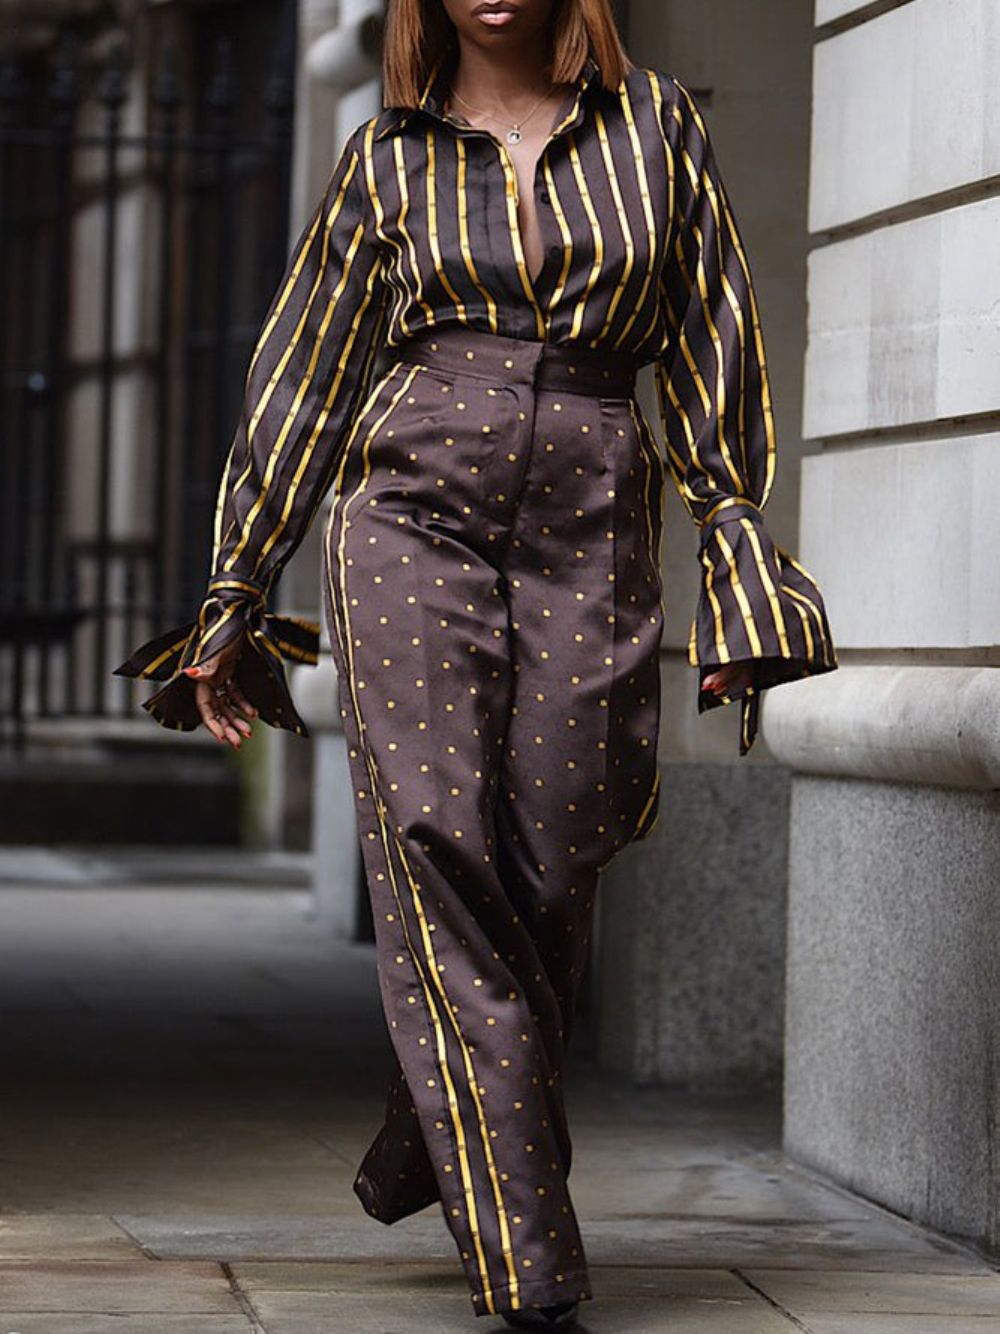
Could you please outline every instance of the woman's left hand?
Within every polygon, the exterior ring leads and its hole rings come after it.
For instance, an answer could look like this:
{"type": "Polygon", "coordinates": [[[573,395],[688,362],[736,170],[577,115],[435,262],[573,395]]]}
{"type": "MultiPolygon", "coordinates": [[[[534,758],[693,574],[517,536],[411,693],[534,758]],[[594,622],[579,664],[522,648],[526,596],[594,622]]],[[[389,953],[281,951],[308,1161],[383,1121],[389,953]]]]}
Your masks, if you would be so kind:
{"type": "Polygon", "coordinates": [[[751,661],[729,663],[708,674],[700,687],[717,695],[738,693],[754,682],[754,665],[751,661]]]}

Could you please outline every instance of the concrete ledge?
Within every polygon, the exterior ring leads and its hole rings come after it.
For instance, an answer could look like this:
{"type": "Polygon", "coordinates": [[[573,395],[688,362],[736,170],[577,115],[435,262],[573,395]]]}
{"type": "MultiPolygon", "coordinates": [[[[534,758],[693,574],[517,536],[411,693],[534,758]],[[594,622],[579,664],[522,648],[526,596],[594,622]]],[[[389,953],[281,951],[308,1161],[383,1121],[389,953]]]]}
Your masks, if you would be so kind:
{"type": "Polygon", "coordinates": [[[986,790],[1000,787],[1000,669],[921,666],[841,666],[836,673],[781,686],[767,693],[762,709],[762,733],[775,757],[797,771],[920,783],[986,790]]]}

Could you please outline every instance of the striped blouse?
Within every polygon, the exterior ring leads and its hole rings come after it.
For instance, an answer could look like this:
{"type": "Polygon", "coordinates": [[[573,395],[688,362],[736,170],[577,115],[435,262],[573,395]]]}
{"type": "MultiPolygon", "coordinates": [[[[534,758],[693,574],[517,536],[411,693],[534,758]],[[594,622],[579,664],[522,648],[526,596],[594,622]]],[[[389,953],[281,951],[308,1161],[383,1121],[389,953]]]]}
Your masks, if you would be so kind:
{"type": "Polygon", "coordinates": [[[376,357],[424,327],[458,323],[512,337],[629,352],[639,365],[654,364],[666,466],[700,533],[701,588],[687,653],[702,679],[721,664],[752,659],[754,684],[730,696],[699,690],[698,711],[741,699],[740,755],[754,742],[760,693],[770,686],[837,667],[822,594],[804,567],[772,541],[761,518],[775,471],[775,436],[765,351],[750,269],[701,111],[690,91],[672,75],[637,67],[614,89],[605,88],[593,57],[569,91],[535,173],[536,207],[545,247],[541,272],[529,273],[518,219],[519,185],[514,166],[502,142],[445,109],[451,62],[439,55],[416,108],[387,107],[350,133],[319,202],[296,244],[258,336],[248,370],[243,410],[219,487],[211,573],[195,621],[143,645],[116,672],[167,681],[144,705],[165,726],[188,730],[198,724],[192,682],[181,669],[212,655],[238,633],[246,636],[236,676],[266,722],[303,734],[307,731],[289,697],[282,660],[316,661],[319,626],[265,610],[276,578],[301,541],[326,493],[371,386],[376,357]]]}

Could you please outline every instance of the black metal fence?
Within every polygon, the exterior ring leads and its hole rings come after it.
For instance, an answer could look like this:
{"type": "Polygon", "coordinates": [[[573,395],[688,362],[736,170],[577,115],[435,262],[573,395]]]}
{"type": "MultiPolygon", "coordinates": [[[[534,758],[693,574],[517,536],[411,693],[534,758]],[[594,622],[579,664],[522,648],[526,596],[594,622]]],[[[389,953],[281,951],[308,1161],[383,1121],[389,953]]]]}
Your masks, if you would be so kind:
{"type": "Polygon", "coordinates": [[[113,61],[91,78],[80,77],[71,45],[45,74],[25,72],[9,61],[0,68],[0,705],[3,735],[20,741],[33,720],[73,715],[99,718],[131,710],[130,686],[109,670],[142,639],[191,616],[204,586],[217,481],[239,412],[243,380],[260,320],[285,263],[293,107],[294,35],[284,25],[268,76],[241,86],[232,37],[219,38],[199,88],[180,78],[169,47],[147,72],[113,61]]]}

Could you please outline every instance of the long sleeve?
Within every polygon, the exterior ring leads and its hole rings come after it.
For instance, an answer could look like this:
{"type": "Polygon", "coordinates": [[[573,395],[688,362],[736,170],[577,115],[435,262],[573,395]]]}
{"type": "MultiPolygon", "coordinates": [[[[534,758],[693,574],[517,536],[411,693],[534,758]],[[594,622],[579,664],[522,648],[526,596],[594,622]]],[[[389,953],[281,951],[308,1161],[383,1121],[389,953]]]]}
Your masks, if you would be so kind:
{"type": "Polygon", "coordinates": [[[218,489],[211,568],[203,601],[192,623],[169,631],[137,649],[115,674],[167,681],[143,706],[162,726],[191,731],[200,721],[194,700],[194,684],[182,670],[212,656],[239,634],[246,638],[234,676],[265,722],[304,735],[306,728],[291,702],[282,661],[317,662],[319,625],[266,611],[267,600],[284,565],[301,542],[334,477],[360,402],[367,391],[387,312],[387,288],[381,273],[381,257],[366,223],[366,190],[357,129],[348,139],[321,198],[296,243],[259,332],[246,376],[242,410],[218,489]]]}
{"type": "Polygon", "coordinates": [[[689,640],[689,662],[699,669],[698,712],[741,699],[740,755],[746,755],[756,735],[761,692],[774,685],[835,669],[837,662],[822,595],[812,575],[769,537],[762,515],[775,473],[776,449],[768,371],[754,288],[745,250],[719,171],[703,116],[690,92],[674,78],[664,77],[663,128],[673,168],[670,248],[659,283],[666,327],[665,348],[654,364],[669,470],[684,503],[700,531],[701,590],[689,640]],[[742,660],[754,663],[753,684],[738,694],[718,696],[700,687],[707,675],[721,665],[742,660]]]}

